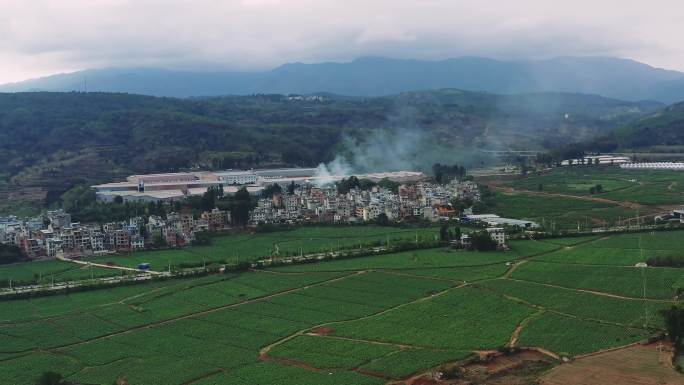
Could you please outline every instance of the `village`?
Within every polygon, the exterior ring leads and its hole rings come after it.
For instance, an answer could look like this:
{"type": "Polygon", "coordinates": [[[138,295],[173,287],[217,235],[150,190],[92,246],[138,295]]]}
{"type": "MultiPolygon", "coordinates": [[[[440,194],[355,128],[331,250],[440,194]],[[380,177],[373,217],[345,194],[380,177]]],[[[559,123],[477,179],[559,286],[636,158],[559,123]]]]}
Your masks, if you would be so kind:
{"type": "MultiPolygon", "coordinates": [[[[342,192],[338,183],[330,183],[322,185],[301,179],[296,186],[291,179],[271,180],[255,194],[246,225],[247,229],[253,229],[261,225],[344,224],[361,224],[368,223],[385,225],[403,221],[431,223],[450,220],[475,221],[493,229],[490,233],[503,247],[505,237],[500,226],[513,225],[525,228],[536,227],[536,223],[502,218],[492,214],[474,216],[470,207],[481,199],[479,186],[472,181],[454,179],[444,184],[424,179],[401,183],[395,182],[389,187],[382,187],[383,183],[362,187],[354,184],[342,192]]],[[[204,234],[232,231],[239,227],[228,210],[214,208],[195,215],[189,211],[169,212],[165,215],[133,216],[127,220],[102,223],[73,223],[71,214],[62,210],[52,210],[34,218],[0,217],[0,243],[18,246],[26,256],[32,259],[49,259],[65,256],[72,257],[130,252],[148,249],[177,248],[199,243],[204,234]]],[[[355,177],[350,177],[349,181],[360,181],[355,177]]],[[[172,177],[179,180],[179,173],[172,177]]]]}

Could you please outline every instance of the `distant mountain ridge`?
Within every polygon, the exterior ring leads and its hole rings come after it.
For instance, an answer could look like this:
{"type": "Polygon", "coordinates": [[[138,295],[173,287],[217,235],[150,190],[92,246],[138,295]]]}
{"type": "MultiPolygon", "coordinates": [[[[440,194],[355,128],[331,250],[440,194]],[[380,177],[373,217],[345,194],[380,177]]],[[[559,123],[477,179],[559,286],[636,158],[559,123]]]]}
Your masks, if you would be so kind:
{"type": "Polygon", "coordinates": [[[562,92],[596,94],[607,97],[630,101],[649,100],[672,103],[684,100],[684,73],[656,68],[632,60],[604,57],[565,57],[533,61],[505,61],[476,57],[465,57],[435,61],[370,57],[363,57],[347,63],[330,62],[311,64],[296,63],[286,64],[269,71],[255,72],[202,72],[176,71],[154,68],[117,68],[85,70],[67,74],[61,74],[9,84],[0,85],[0,92],[47,91],[82,91],[86,88],[90,91],[131,93],[156,96],[189,97],[231,95],[247,95],[261,93],[286,94],[309,94],[323,92],[353,96],[384,96],[408,91],[450,88],[506,94],[541,92],[562,92]]]}

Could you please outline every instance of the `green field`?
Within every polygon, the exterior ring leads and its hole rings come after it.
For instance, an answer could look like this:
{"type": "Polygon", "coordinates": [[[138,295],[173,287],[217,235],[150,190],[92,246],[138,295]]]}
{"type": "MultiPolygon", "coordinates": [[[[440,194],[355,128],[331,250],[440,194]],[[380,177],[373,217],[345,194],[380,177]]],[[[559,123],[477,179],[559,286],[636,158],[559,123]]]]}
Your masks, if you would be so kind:
{"type": "Polygon", "coordinates": [[[509,243],[511,250],[507,252],[475,252],[443,248],[418,250],[391,254],[336,260],[324,263],[295,265],[276,268],[280,271],[300,272],[315,271],[342,271],[372,269],[402,270],[409,269],[428,269],[483,266],[485,265],[502,264],[524,257],[545,253],[560,248],[560,246],[547,243],[531,241],[513,241],[509,243]]]}
{"type": "Polygon", "coordinates": [[[648,205],[660,205],[681,204],[684,197],[684,173],[665,170],[624,170],[617,167],[592,167],[558,168],[540,175],[533,175],[508,183],[508,186],[523,190],[538,191],[540,183],[544,192],[588,196],[590,187],[599,184],[603,186],[604,192],[595,196],[617,201],[630,201],[648,205]]]}
{"type": "Polygon", "coordinates": [[[574,230],[579,229],[584,230],[606,224],[611,224],[619,220],[636,216],[638,211],[607,202],[598,202],[586,200],[546,195],[530,195],[522,193],[514,193],[500,192],[495,195],[495,204],[494,213],[504,217],[530,220],[538,223],[551,230],[574,230]]]}
{"type": "Polygon", "coordinates": [[[532,261],[522,265],[512,274],[512,278],[527,281],[578,289],[604,292],[633,298],[672,299],[675,293],[673,287],[675,283],[684,273],[684,269],[668,268],[640,268],[620,266],[605,266],[536,262],[532,261]]]}
{"type": "MultiPolygon", "coordinates": [[[[637,234],[511,242],[511,251],[486,253],[432,249],[280,267],[264,270],[161,281],[46,297],[0,301],[0,384],[32,385],[43,371],[57,371],[75,383],[111,385],[117,378],[126,377],[131,384],[155,385],[292,384],[302,385],[381,384],[423,372],[447,362],[461,361],[480,350],[492,350],[514,342],[519,346],[540,347],[564,356],[574,356],[638,341],[664,328],[658,311],[672,304],[673,287],[684,280],[684,269],[632,267],[637,251],[676,252],[679,233],[637,234]]],[[[272,239],[287,239],[288,234],[267,234],[272,239]]]]}
{"type": "Polygon", "coordinates": [[[493,291],[499,295],[518,300],[562,314],[609,323],[617,324],[630,327],[634,326],[648,328],[663,328],[663,321],[658,312],[669,307],[671,303],[664,301],[660,302],[634,299],[622,299],[579,292],[568,289],[544,286],[534,283],[504,279],[499,279],[479,284],[482,288],[493,291]]]}
{"type": "Polygon", "coordinates": [[[539,317],[531,320],[522,331],[519,342],[523,346],[537,346],[553,351],[562,356],[573,356],[593,352],[604,349],[627,345],[644,339],[649,334],[641,329],[617,326],[581,320],[555,314],[544,314],[539,317]]]}
{"type": "Polygon", "coordinates": [[[85,267],[67,262],[56,260],[48,260],[44,261],[34,261],[5,265],[0,265],[0,287],[8,287],[11,279],[13,286],[17,286],[35,284],[49,284],[52,282],[61,282],[111,276],[122,275],[121,271],[95,267],[85,267]]]}
{"type": "Polygon", "coordinates": [[[223,236],[213,237],[211,245],[186,248],[179,250],[145,251],[124,255],[99,258],[93,258],[97,262],[112,262],[120,266],[134,267],[143,262],[150,263],[153,270],[164,270],[170,266],[177,267],[215,262],[224,263],[236,263],[240,261],[250,261],[267,258],[274,256],[282,258],[304,254],[321,253],[349,249],[356,249],[396,242],[434,241],[438,235],[438,228],[405,229],[389,227],[367,226],[355,227],[303,227],[288,231],[223,236]]]}
{"type": "MultiPolygon", "coordinates": [[[[647,262],[650,257],[680,256],[684,255],[681,249],[681,240],[684,235],[684,231],[668,231],[666,232],[638,233],[614,235],[600,239],[594,236],[595,241],[570,247],[535,258],[536,261],[564,263],[569,264],[608,265],[621,266],[632,266],[640,262],[647,262]]],[[[555,239],[551,239],[547,242],[560,243],[555,239]]]]}
{"type": "MultiPolygon", "coordinates": [[[[360,226],[356,227],[304,227],[289,231],[221,236],[213,237],[211,245],[173,250],[147,251],[128,254],[89,258],[91,262],[106,263],[135,268],[142,262],[150,263],[153,270],[166,270],[170,267],[196,266],[215,262],[232,264],[241,261],[252,261],[258,259],[271,257],[277,249],[281,258],[302,253],[307,254],[360,248],[396,242],[434,241],[438,235],[438,228],[401,229],[392,227],[360,226]]],[[[0,265],[0,287],[8,287],[10,279],[14,286],[49,283],[121,275],[121,271],[101,268],[83,267],[65,262],[55,260],[27,262],[9,265],[0,265]]]]}

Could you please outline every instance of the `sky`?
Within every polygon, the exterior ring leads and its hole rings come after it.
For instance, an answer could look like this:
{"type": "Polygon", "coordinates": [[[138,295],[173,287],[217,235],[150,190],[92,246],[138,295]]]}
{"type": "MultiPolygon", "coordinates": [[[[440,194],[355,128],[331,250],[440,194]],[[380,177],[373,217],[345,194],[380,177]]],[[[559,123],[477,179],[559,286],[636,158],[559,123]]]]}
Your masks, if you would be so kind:
{"type": "Polygon", "coordinates": [[[159,67],[181,70],[266,70],[288,62],[350,61],[359,56],[380,56],[434,60],[464,56],[482,56],[507,60],[548,58],[558,56],[613,56],[633,59],[658,67],[684,71],[684,47],[680,44],[684,31],[684,0],[629,1],[623,0],[253,0],[0,0],[0,84],[58,73],[90,68],[119,67],[159,67]]]}

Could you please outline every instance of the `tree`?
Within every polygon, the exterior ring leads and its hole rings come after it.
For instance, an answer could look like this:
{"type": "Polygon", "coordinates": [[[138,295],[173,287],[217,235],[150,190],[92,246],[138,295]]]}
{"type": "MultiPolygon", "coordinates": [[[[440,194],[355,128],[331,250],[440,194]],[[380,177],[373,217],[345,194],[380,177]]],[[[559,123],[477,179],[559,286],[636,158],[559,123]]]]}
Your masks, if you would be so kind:
{"type": "Polygon", "coordinates": [[[49,371],[49,372],[43,372],[37,381],[35,385],[71,385],[73,384],[64,380],[62,375],[58,373],[49,371]]]}
{"type": "Polygon", "coordinates": [[[276,183],[275,183],[265,187],[261,193],[262,197],[269,198],[273,197],[274,195],[278,195],[282,193],[282,189],[280,185],[276,183]]]}
{"type": "Polygon", "coordinates": [[[360,183],[359,179],[355,176],[351,176],[348,178],[343,179],[336,183],[337,189],[339,194],[344,194],[348,193],[351,189],[358,188],[360,187],[360,183]]]}
{"type": "Polygon", "coordinates": [[[394,194],[398,193],[399,186],[402,184],[398,182],[395,182],[387,178],[383,178],[376,184],[380,187],[385,188],[392,191],[394,194]]]}
{"type": "Polygon", "coordinates": [[[470,234],[471,245],[472,249],[479,251],[493,251],[497,249],[497,243],[493,240],[488,232],[484,231],[476,232],[470,234]]]}
{"type": "Polygon", "coordinates": [[[444,184],[449,182],[454,179],[462,180],[466,175],[466,168],[455,164],[450,166],[448,165],[443,165],[439,163],[435,163],[432,167],[434,177],[437,183],[444,184]]]}
{"type": "Polygon", "coordinates": [[[538,184],[538,191],[543,191],[543,184],[539,183],[541,184],[538,184]]]}
{"type": "Polygon", "coordinates": [[[213,186],[208,188],[206,192],[202,196],[200,202],[200,206],[199,208],[203,211],[210,211],[215,207],[217,198],[219,194],[219,188],[213,186]]]}
{"type": "Polygon", "coordinates": [[[24,259],[24,256],[21,249],[14,245],[4,244],[0,244],[0,264],[6,264],[18,262],[24,259]]]}
{"type": "Polygon", "coordinates": [[[684,308],[673,305],[669,309],[661,310],[660,312],[664,319],[669,339],[674,343],[676,348],[683,348],[682,342],[684,337],[684,308]]]}
{"type": "Polygon", "coordinates": [[[249,212],[251,208],[251,197],[248,192],[246,188],[242,187],[242,188],[238,190],[233,198],[233,207],[231,210],[231,218],[233,222],[237,226],[245,226],[249,219],[249,212]]]}
{"type": "Polygon", "coordinates": [[[375,221],[377,225],[382,226],[388,226],[389,224],[389,220],[388,216],[384,213],[380,213],[377,217],[375,221]]]}
{"type": "Polygon", "coordinates": [[[288,189],[287,190],[289,195],[293,195],[297,186],[296,186],[294,181],[292,181],[288,187],[288,189]]]}
{"type": "Polygon", "coordinates": [[[198,246],[203,246],[211,244],[211,238],[212,238],[210,233],[206,231],[195,232],[195,240],[193,241],[193,245],[198,246]]]}
{"type": "Polygon", "coordinates": [[[165,237],[159,234],[155,234],[153,238],[153,242],[152,243],[154,248],[162,248],[167,246],[167,243],[165,237]]]}
{"type": "Polygon", "coordinates": [[[461,227],[455,226],[457,227],[454,227],[451,237],[455,240],[459,240],[461,238],[462,232],[460,228],[461,227]]]}
{"type": "Polygon", "coordinates": [[[444,242],[446,242],[450,240],[450,235],[448,227],[449,226],[445,223],[443,223],[440,227],[440,240],[444,242]]]}
{"type": "Polygon", "coordinates": [[[118,195],[114,198],[113,202],[116,204],[123,204],[124,201],[122,196],[118,195]]]}

